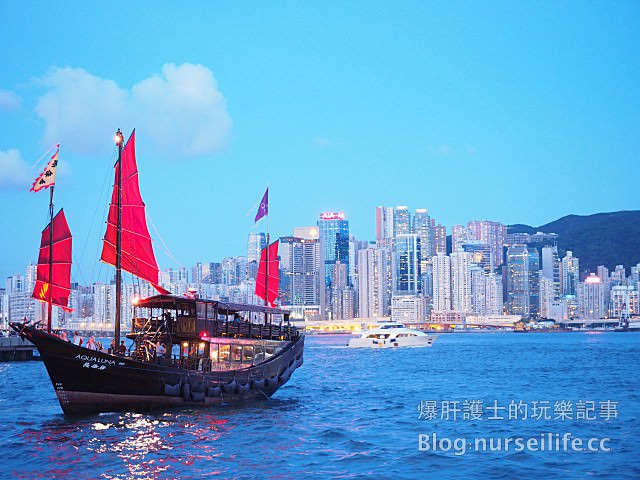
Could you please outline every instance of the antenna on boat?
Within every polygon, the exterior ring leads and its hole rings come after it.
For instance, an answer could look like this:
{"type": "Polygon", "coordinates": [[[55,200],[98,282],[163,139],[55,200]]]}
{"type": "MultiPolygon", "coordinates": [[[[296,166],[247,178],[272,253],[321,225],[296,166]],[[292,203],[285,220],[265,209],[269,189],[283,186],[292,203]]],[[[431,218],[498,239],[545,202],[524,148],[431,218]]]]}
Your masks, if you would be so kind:
{"type": "Polygon", "coordinates": [[[117,174],[117,222],[116,245],[116,275],[115,279],[116,283],[115,313],[114,330],[114,341],[117,349],[120,343],[121,304],[122,277],[121,260],[122,247],[121,243],[122,237],[122,153],[124,140],[121,130],[118,129],[115,136],[115,141],[118,147],[117,174]]]}

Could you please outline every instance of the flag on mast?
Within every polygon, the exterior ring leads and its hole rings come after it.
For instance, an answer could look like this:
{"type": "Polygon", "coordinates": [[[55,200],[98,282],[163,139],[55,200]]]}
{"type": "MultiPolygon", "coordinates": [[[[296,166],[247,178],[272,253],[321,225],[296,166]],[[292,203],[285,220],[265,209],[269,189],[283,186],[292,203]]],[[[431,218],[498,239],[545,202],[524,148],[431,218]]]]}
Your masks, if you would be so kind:
{"type": "Polygon", "coordinates": [[[268,186],[259,205],[255,218],[254,223],[256,223],[262,218],[267,215],[268,215],[268,186]]]}
{"type": "Polygon", "coordinates": [[[58,164],[59,144],[57,145],[58,149],[55,153],[51,158],[41,175],[35,179],[30,190],[30,191],[37,192],[42,189],[55,185],[55,178],[58,164]]]}

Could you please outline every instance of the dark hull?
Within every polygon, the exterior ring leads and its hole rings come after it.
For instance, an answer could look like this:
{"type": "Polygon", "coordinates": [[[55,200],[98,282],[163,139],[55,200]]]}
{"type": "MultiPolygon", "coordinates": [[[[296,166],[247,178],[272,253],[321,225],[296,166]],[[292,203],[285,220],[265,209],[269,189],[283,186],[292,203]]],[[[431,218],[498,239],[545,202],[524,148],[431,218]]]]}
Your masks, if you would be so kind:
{"type": "Polygon", "coordinates": [[[117,411],[141,411],[162,408],[217,406],[242,402],[247,400],[268,398],[289,379],[294,370],[303,363],[304,335],[292,342],[279,353],[265,362],[244,369],[204,372],[142,362],[123,357],[98,352],[77,346],[29,326],[11,324],[13,328],[36,346],[45,365],[64,414],[75,414],[117,411]]]}

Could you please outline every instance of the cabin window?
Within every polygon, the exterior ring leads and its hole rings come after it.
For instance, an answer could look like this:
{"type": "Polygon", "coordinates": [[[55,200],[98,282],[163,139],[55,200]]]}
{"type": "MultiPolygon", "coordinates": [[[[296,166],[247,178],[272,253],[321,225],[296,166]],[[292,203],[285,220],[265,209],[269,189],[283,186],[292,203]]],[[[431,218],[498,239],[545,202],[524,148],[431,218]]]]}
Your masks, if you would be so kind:
{"type": "Polygon", "coordinates": [[[231,354],[232,352],[232,357],[231,361],[235,363],[240,363],[242,359],[242,346],[238,345],[233,345],[232,347],[231,354]]]}
{"type": "Polygon", "coordinates": [[[210,344],[210,358],[212,362],[218,362],[219,356],[219,345],[214,343],[210,344]]]}
{"type": "Polygon", "coordinates": [[[230,357],[230,345],[219,345],[219,357],[218,355],[219,360],[218,361],[222,363],[223,362],[228,362],[230,357]]]}
{"type": "Polygon", "coordinates": [[[213,303],[208,303],[207,306],[207,318],[210,319],[216,319],[216,316],[215,307],[213,303]]]}
{"type": "Polygon", "coordinates": [[[243,347],[243,362],[248,363],[252,363],[254,358],[254,347],[249,345],[243,347]]]}
{"type": "Polygon", "coordinates": [[[202,302],[197,302],[196,304],[197,318],[200,319],[205,319],[206,317],[206,303],[202,302]]]}

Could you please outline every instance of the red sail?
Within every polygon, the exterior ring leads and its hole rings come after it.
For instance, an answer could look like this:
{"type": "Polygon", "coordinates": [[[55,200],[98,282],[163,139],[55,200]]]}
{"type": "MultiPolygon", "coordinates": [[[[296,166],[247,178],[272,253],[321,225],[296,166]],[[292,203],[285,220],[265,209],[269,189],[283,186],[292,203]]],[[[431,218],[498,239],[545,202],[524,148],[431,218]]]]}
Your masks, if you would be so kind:
{"type": "Polygon", "coordinates": [[[260,264],[257,272],[255,294],[260,298],[267,301],[270,306],[275,306],[274,301],[278,298],[279,282],[280,278],[279,273],[278,246],[278,240],[261,251],[260,264]],[[267,263],[268,265],[268,282],[265,281],[267,276],[267,263]]]}
{"type": "Polygon", "coordinates": [[[53,252],[50,279],[51,237],[51,223],[46,227],[42,233],[37,269],[37,278],[32,297],[40,301],[49,303],[67,309],[70,292],[70,280],[72,257],[72,238],[63,210],[62,210],[53,218],[53,252]]]}
{"type": "MultiPolygon", "coordinates": [[[[158,292],[165,294],[170,292],[159,286],[158,277],[159,270],[155,257],[145,217],[145,205],[142,200],[138,182],[138,173],[135,152],[135,129],[122,152],[122,206],[121,223],[122,227],[121,242],[122,247],[121,266],[124,270],[151,283],[158,292]]],[[[115,166],[115,179],[101,258],[103,262],[116,266],[116,251],[118,196],[118,164],[115,166]]]]}

